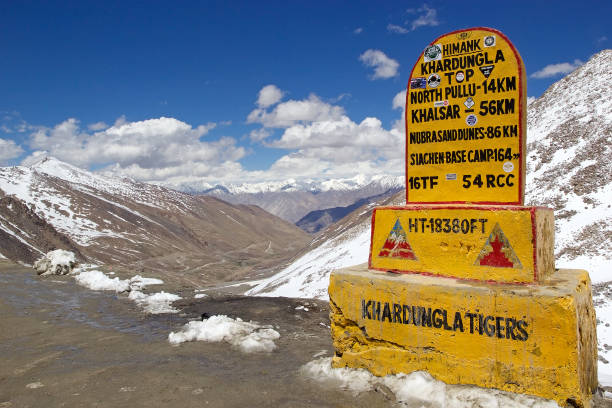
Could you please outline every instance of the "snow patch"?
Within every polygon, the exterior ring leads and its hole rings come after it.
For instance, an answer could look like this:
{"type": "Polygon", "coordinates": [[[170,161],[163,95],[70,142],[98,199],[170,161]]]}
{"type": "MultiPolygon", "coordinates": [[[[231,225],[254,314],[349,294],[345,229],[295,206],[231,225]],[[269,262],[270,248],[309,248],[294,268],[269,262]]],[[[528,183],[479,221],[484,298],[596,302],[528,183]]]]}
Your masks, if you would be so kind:
{"type": "Polygon", "coordinates": [[[144,309],[148,313],[154,314],[171,313],[176,313],[179,311],[171,306],[171,303],[180,299],[180,296],[162,291],[158,293],[150,294],[146,294],[142,292],[145,287],[151,285],[163,284],[163,280],[152,278],[147,278],[137,275],[129,279],[122,280],[117,277],[111,278],[99,270],[84,271],[78,270],[82,272],[77,273],[74,277],[77,283],[92,290],[105,290],[114,291],[118,293],[125,292],[130,292],[128,298],[144,309]]]}
{"type": "Polygon", "coordinates": [[[117,277],[113,278],[110,278],[102,272],[97,270],[82,272],[74,276],[77,283],[92,290],[112,290],[118,293],[130,290],[129,281],[127,280],[122,280],[117,277]]]}
{"type": "Polygon", "coordinates": [[[149,295],[137,290],[132,290],[129,295],[129,299],[134,301],[147,312],[153,314],[174,313],[178,313],[179,310],[171,306],[171,303],[181,299],[181,297],[175,294],[167,293],[163,291],[149,295]]]}
{"type": "Polygon", "coordinates": [[[246,353],[261,352],[272,352],[276,347],[275,341],[280,337],[280,334],[269,326],[262,326],[254,322],[244,322],[241,318],[233,319],[224,315],[216,315],[202,321],[191,321],[184,325],[180,332],[170,332],[168,339],[171,344],[179,344],[183,342],[192,341],[220,342],[224,341],[246,353]]]}
{"type": "Polygon", "coordinates": [[[310,362],[303,366],[301,370],[302,374],[318,382],[350,391],[355,395],[385,387],[393,393],[397,401],[401,406],[412,407],[451,408],[492,407],[537,408],[553,408],[558,406],[554,401],[546,400],[541,398],[472,386],[449,385],[435,379],[425,372],[418,371],[408,374],[389,375],[384,377],[376,377],[365,369],[337,368],[331,368],[331,357],[325,357],[310,362]]]}
{"type": "Polygon", "coordinates": [[[163,281],[159,279],[147,278],[137,275],[129,279],[122,280],[117,277],[111,278],[99,270],[93,270],[91,271],[84,271],[77,273],[74,277],[77,283],[92,290],[111,290],[119,293],[134,290],[141,290],[148,285],[163,284],[163,281]]]}

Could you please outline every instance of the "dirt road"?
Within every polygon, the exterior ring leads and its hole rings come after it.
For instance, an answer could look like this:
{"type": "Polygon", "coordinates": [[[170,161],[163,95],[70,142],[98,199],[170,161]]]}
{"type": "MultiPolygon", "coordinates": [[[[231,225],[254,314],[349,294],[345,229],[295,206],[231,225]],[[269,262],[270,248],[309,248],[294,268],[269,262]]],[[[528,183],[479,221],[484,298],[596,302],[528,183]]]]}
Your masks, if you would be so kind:
{"type": "MultiPolygon", "coordinates": [[[[356,396],[333,385],[319,382],[302,374],[300,367],[320,356],[331,356],[333,352],[328,327],[328,307],[326,302],[294,299],[243,297],[217,293],[203,299],[193,299],[178,288],[163,288],[182,295],[186,298],[173,304],[183,313],[166,315],[146,315],[124,295],[90,291],[77,285],[71,277],[37,277],[32,269],[0,261],[0,407],[181,407],[397,407],[393,395],[383,388],[356,396]],[[173,346],[168,342],[168,333],[179,330],[187,321],[198,319],[203,312],[209,315],[223,314],[274,326],[281,336],[276,342],[278,348],[270,354],[244,354],[225,343],[191,342],[173,346]],[[299,306],[307,307],[308,311],[295,309],[299,306]]],[[[597,399],[595,407],[610,406],[608,401],[597,399]]]]}
{"type": "Polygon", "coordinates": [[[287,299],[251,298],[192,299],[179,303],[183,315],[146,316],[125,296],[87,290],[75,284],[73,279],[66,277],[37,278],[32,269],[0,262],[0,407],[266,407],[364,407],[391,406],[385,395],[375,392],[356,397],[347,392],[324,386],[302,375],[299,368],[319,354],[330,356],[332,352],[329,330],[320,323],[328,324],[328,311],[325,302],[308,301],[309,312],[294,309],[305,302],[287,299]],[[222,314],[276,326],[281,336],[277,343],[278,348],[270,354],[243,354],[226,343],[194,342],[173,346],[167,341],[168,332],[177,330],[186,322],[198,317],[203,313],[222,314]]]}

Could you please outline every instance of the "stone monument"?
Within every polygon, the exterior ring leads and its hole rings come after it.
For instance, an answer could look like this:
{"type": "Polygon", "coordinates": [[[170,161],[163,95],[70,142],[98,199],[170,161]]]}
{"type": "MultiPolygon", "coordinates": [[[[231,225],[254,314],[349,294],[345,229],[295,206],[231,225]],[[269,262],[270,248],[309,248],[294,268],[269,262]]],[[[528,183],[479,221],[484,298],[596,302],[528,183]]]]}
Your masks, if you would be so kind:
{"type": "Polygon", "coordinates": [[[597,386],[596,323],[588,272],[580,270],[556,270],[554,263],[554,217],[552,209],[524,206],[526,139],[526,72],[520,55],[505,35],[494,29],[478,27],[452,32],[439,37],[426,47],[412,70],[406,95],[406,206],[375,208],[372,218],[372,234],[368,264],[334,271],[330,278],[331,333],[336,352],[332,365],[365,368],[378,376],[422,370],[447,383],[473,385],[545,397],[562,405],[588,407],[597,386]]]}

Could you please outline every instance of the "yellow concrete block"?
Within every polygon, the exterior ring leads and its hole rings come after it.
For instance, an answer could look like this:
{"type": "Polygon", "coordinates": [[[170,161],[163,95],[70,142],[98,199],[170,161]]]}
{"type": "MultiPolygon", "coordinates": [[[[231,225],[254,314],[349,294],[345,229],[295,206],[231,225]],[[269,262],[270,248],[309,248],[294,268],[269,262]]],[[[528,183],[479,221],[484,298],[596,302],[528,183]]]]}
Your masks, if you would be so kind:
{"type": "Polygon", "coordinates": [[[386,271],[423,273],[468,279],[500,282],[529,283],[542,280],[554,272],[554,215],[551,209],[536,207],[510,206],[413,205],[400,207],[380,207],[373,210],[372,235],[369,260],[369,268],[386,271]]]}
{"type": "Polygon", "coordinates": [[[596,324],[588,273],[580,270],[560,270],[545,282],[532,285],[511,285],[466,281],[415,274],[395,274],[370,271],[365,264],[332,272],[330,280],[331,332],[336,354],[332,365],[367,369],[378,376],[422,370],[449,384],[468,384],[539,396],[557,401],[560,405],[590,406],[591,397],[597,386],[596,324]]]}

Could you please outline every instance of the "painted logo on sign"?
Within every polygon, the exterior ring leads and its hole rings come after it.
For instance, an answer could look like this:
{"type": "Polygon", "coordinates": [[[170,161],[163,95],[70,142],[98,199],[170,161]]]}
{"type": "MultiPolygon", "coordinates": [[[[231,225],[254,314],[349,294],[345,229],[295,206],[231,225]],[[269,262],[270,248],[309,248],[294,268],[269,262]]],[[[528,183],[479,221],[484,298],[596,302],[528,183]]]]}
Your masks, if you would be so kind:
{"type": "Polygon", "coordinates": [[[434,73],[434,74],[429,75],[427,82],[430,88],[437,88],[441,81],[441,79],[440,75],[434,73]]]}
{"type": "Polygon", "coordinates": [[[501,229],[498,223],[496,223],[486,242],[476,260],[474,265],[508,268],[522,269],[522,265],[516,254],[510,244],[507,238],[501,229]]]}
{"type": "Polygon", "coordinates": [[[425,77],[414,77],[416,78],[411,78],[410,83],[410,89],[424,89],[426,88],[427,80],[425,77]]]}
{"type": "Polygon", "coordinates": [[[491,36],[486,36],[483,41],[484,47],[492,47],[496,45],[496,39],[495,35],[489,35],[491,36]]]}
{"type": "Polygon", "coordinates": [[[476,115],[472,114],[471,114],[466,117],[466,124],[470,126],[474,126],[477,122],[477,118],[476,115]]]}
{"type": "Polygon", "coordinates": [[[417,258],[408,242],[406,233],[401,225],[399,218],[398,218],[394,226],[390,232],[381,250],[377,256],[381,257],[402,258],[412,260],[417,260],[417,258]]]}
{"type": "Polygon", "coordinates": [[[429,46],[425,49],[424,54],[424,61],[427,62],[432,61],[441,60],[442,55],[442,51],[440,46],[439,44],[436,44],[429,46]]]}
{"type": "Polygon", "coordinates": [[[486,78],[488,78],[492,72],[494,67],[494,65],[485,65],[487,66],[483,66],[479,67],[480,70],[485,77],[486,78]]]}

